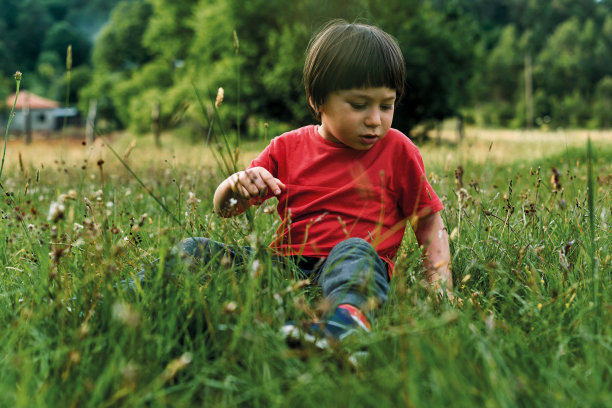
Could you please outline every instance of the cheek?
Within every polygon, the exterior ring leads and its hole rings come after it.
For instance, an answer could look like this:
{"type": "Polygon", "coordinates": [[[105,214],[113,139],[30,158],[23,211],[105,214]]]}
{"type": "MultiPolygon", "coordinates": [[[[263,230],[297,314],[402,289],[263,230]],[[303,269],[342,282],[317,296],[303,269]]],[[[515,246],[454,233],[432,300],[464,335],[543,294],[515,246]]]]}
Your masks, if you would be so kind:
{"type": "Polygon", "coordinates": [[[392,112],[389,114],[384,116],[384,120],[387,125],[390,126],[391,122],[392,124],[393,116],[393,112],[392,112]]]}

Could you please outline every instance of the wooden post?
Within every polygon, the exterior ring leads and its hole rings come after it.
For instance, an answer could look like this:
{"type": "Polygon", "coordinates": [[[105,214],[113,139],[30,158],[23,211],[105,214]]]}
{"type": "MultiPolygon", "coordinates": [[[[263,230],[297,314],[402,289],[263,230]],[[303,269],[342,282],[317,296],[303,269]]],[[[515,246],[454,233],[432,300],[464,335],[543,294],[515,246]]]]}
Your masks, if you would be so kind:
{"type": "Polygon", "coordinates": [[[533,128],[534,118],[533,88],[532,61],[531,56],[529,53],[525,55],[525,67],[524,71],[525,79],[525,95],[526,123],[526,127],[529,131],[533,128]]]}
{"type": "Polygon", "coordinates": [[[465,133],[463,118],[463,115],[459,114],[457,116],[457,127],[458,141],[459,143],[464,139],[465,133]]]}
{"type": "Polygon", "coordinates": [[[93,144],[95,137],[95,121],[97,113],[97,99],[91,99],[89,105],[89,109],[86,122],[86,144],[93,144]]]}
{"type": "Polygon", "coordinates": [[[161,105],[159,101],[156,101],[153,106],[152,113],[152,128],[154,135],[156,147],[161,147],[161,128],[160,123],[161,109],[161,105]]]}
{"type": "Polygon", "coordinates": [[[24,93],[24,106],[23,113],[24,117],[25,139],[25,144],[27,145],[31,144],[32,140],[32,127],[31,116],[30,101],[30,97],[29,93],[24,93]]]}

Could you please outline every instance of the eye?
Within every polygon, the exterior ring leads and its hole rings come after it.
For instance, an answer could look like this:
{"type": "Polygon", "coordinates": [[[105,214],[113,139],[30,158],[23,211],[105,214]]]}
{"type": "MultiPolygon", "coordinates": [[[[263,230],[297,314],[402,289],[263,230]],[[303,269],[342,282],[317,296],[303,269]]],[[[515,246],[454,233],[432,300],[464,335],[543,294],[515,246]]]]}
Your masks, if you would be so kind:
{"type": "Polygon", "coordinates": [[[381,110],[386,111],[388,111],[393,110],[394,106],[393,104],[384,104],[386,105],[381,105],[381,110]]]}
{"type": "Polygon", "coordinates": [[[349,103],[352,108],[356,110],[361,110],[365,109],[366,105],[367,104],[359,103],[355,103],[351,102],[349,103]]]}

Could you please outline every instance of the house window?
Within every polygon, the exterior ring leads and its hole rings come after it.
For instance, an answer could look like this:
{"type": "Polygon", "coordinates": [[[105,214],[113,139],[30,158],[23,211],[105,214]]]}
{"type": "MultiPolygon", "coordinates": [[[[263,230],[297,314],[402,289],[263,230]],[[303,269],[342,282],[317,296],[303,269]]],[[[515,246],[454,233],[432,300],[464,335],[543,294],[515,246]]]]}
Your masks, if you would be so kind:
{"type": "Polygon", "coordinates": [[[44,123],[46,120],[46,115],[43,113],[41,113],[37,115],[37,122],[42,123],[44,123]]]}

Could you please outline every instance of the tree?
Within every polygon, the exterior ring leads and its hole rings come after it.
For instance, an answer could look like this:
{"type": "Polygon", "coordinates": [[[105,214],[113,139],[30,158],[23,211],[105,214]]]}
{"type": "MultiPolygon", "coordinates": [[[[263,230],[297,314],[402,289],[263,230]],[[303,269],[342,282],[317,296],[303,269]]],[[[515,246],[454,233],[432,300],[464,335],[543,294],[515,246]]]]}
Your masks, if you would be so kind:
{"type": "Polygon", "coordinates": [[[68,44],[72,47],[72,63],[74,67],[89,63],[89,57],[91,45],[70,23],[62,21],[53,25],[46,34],[42,46],[42,52],[52,52],[57,54],[65,62],[68,44]]]}
{"type": "Polygon", "coordinates": [[[144,33],[148,26],[152,13],[151,5],[143,1],[121,1],[112,13],[110,20],[104,27],[94,48],[93,55],[93,60],[95,68],[113,71],[117,70],[134,69],[152,59],[149,51],[143,44],[144,33]]]}
{"type": "Polygon", "coordinates": [[[397,38],[405,57],[408,82],[404,98],[396,111],[393,125],[406,132],[422,121],[431,120],[437,121],[458,114],[460,108],[470,100],[468,83],[471,76],[475,57],[473,43],[475,39],[475,27],[472,20],[458,8],[447,8],[444,13],[435,10],[432,3],[413,0],[409,2],[394,2],[373,0],[369,3],[374,22],[397,38]]]}
{"type": "Polygon", "coordinates": [[[14,59],[18,64],[21,70],[25,72],[34,70],[38,55],[41,51],[43,42],[48,28],[51,22],[50,16],[45,8],[36,0],[24,0],[17,3],[15,19],[14,26],[9,35],[8,43],[12,52],[14,59]]]}
{"type": "Polygon", "coordinates": [[[194,8],[197,4],[192,0],[146,0],[152,7],[152,12],[150,19],[142,44],[158,57],[164,58],[166,61],[185,60],[194,33],[191,22],[194,8]]]}

